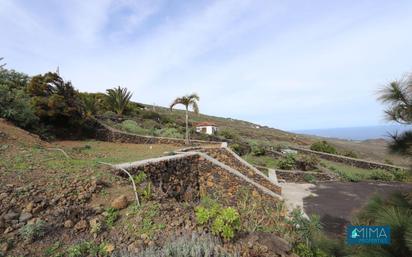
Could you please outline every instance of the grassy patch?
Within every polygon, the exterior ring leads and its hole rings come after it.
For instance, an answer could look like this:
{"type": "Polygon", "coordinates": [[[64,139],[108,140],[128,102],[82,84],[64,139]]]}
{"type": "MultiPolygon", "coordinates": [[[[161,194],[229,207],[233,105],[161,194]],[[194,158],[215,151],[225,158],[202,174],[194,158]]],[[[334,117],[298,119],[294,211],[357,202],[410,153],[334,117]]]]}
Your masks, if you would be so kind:
{"type": "Polygon", "coordinates": [[[403,171],[388,171],[380,169],[364,169],[351,166],[326,160],[322,160],[321,163],[326,167],[340,176],[343,180],[347,181],[356,182],[366,180],[392,181],[411,181],[411,176],[409,172],[403,171]]]}
{"type": "Polygon", "coordinates": [[[277,168],[279,160],[275,159],[274,157],[266,156],[255,156],[251,154],[249,154],[242,157],[243,158],[248,162],[254,165],[262,166],[270,168],[277,168]]]}

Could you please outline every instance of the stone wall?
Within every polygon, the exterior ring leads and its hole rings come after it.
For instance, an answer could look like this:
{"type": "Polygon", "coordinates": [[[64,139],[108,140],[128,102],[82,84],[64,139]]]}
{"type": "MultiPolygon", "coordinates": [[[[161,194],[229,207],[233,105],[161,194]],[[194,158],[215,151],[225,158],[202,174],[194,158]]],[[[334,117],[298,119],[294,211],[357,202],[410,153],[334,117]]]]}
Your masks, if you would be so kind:
{"type": "Polygon", "coordinates": [[[303,183],[308,183],[307,179],[305,179],[305,174],[306,176],[308,175],[313,176],[316,180],[317,181],[332,181],[337,180],[329,175],[329,174],[321,172],[313,172],[297,171],[277,170],[276,169],[277,178],[285,180],[286,182],[303,183]]]}
{"type": "Polygon", "coordinates": [[[401,169],[405,169],[402,167],[375,162],[352,158],[348,157],[339,155],[325,153],[311,150],[307,149],[294,147],[289,147],[292,149],[302,153],[315,155],[323,159],[346,164],[352,166],[365,169],[382,169],[386,170],[401,169]]]}
{"type": "MultiPolygon", "coordinates": [[[[127,143],[144,144],[170,144],[174,145],[181,146],[185,145],[185,139],[170,138],[149,136],[139,135],[131,133],[124,132],[106,125],[96,119],[95,130],[96,132],[94,137],[98,140],[113,142],[127,143]]],[[[203,144],[212,145],[221,145],[223,142],[212,141],[194,140],[190,140],[192,145],[205,145],[203,144]]]]}
{"type": "Polygon", "coordinates": [[[267,176],[259,171],[260,170],[255,169],[249,165],[247,165],[243,162],[238,159],[226,148],[209,148],[202,151],[206,152],[210,156],[227,165],[234,168],[246,176],[272,191],[278,194],[281,194],[281,187],[274,182],[276,181],[271,181],[267,176]]]}
{"type": "Polygon", "coordinates": [[[229,204],[235,204],[238,191],[242,188],[249,189],[254,194],[272,201],[278,201],[281,196],[255,181],[245,176],[236,170],[203,153],[189,152],[172,156],[168,156],[113,166],[118,169],[122,168],[127,170],[134,176],[143,170],[151,180],[154,186],[160,187],[165,194],[169,197],[173,197],[180,201],[190,201],[197,200],[201,194],[207,194],[218,195],[218,197],[229,204]]]}

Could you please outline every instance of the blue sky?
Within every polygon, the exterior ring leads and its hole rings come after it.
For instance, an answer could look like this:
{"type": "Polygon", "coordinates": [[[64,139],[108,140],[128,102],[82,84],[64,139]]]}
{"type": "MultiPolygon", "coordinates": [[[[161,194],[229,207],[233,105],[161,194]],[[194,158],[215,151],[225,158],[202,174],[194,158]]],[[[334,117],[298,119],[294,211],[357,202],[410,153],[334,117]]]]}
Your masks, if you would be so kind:
{"type": "Polygon", "coordinates": [[[201,112],[212,115],[242,119],[287,130],[360,126],[383,124],[382,105],[376,101],[376,93],[386,82],[399,78],[412,70],[412,1],[348,1],[261,1],[257,0],[209,1],[175,1],[152,0],[147,1],[111,0],[38,1],[0,0],[0,56],[4,56],[8,67],[34,75],[55,69],[59,65],[61,75],[72,82],[81,91],[95,92],[119,85],[126,87],[134,93],[133,100],[150,104],[167,105],[177,96],[197,91],[201,98],[200,105],[201,112]]]}

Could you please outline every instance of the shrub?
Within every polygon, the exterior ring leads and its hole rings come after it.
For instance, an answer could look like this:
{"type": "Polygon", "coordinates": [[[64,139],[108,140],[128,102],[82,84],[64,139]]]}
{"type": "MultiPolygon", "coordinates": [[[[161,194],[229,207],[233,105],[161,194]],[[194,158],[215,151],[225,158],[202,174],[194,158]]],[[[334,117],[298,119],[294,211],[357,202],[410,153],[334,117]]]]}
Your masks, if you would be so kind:
{"type": "Polygon", "coordinates": [[[397,181],[406,181],[408,177],[408,172],[404,170],[398,169],[394,169],[392,172],[393,176],[394,174],[394,179],[397,181]]]}
{"type": "Polygon", "coordinates": [[[141,135],[148,134],[148,130],[145,129],[140,127],[135,121],[131,120],[126,120],[121,123],[121,128],[126,131],[132,133],[139,134],[141,135]]]}
{"type": "Polygon", "coordinates": [[[226,139],[231,140],[238,140],[240,137],[238,133],[230,129],[226,128],[224,129],[220,129],[218,132],[218,136],[220,136],[226,139]]]}
{"type": "Polygon", "coordinates": [[[312,183],[316,182],[316,179],[313,175],[309,174],[305,174],[304,176],[304,180],[309,183],[312,183]]]}
{"type": "Polygon", "coordinates": [[[30,242],[34,241],[44,236],[46,232],[46,223],[43,221],[38,222],[33,224],[27,224],[20,228],[19,233],[20,235],[25,241],[30,242]]]}
{"type": "Polygon", "coordinates": [[[105,222],[108,227],[112,227],[118,218],[119,216],[118,210],[114,208],[109,208],[105,210],[106,216],[105,222]]]}
{"type": "Polygon", "coordinates": [[[92,242],[85,241],[74,245],[70,247],[66,250],[66,256],[71,257],[95,256],[103,257],[105,256],[109,256],[109,254],[106,250],[106,245],[103,243],[99,245],[96,244],[92,242]]]}
{"type": "MultiPolygon", "coordinates": [[[[222,248],[217,240],[213,237],[209,235],[204,235],[200,236],[196,235],[192,236],[193,235],[187,236],[181,236],[176,239],[172,241],[167,242],[164,246],[160,247],[153,248],[148,248],[136,255],[132,255],[135,257],[160,257],[164,256],[173,257],[228,257],[240,256],[239,254],[235,254],[231,255],[222,248]]],[[[132,257],[129,255],[121,255],[127,257],[132,257]]]]}
{"type": "Polygon", "coordinates": [[[324,139],[323,141],[319,141],[312,144],[310,148],[311,150],[316,151],[333,154],[336,154],[337,152],[335,148],[326,141],[324,139]]]}
{"type": "Polygon", "coordinates": [[[384,162],[385,164],[394,165],[394,162],[389,159],[385,159],[384,162]]]}
{"type": "Polygon", "coordinates": [[[342,155],[347,157],[354,158],[358,158],[358,156],[355,152],[351,151],[347,151],[342,154],[342,155]]]}
{"type": "Polygon", "coordinates": [[[226,240],[230,240],[234,237],[235,233],[240,227],[240,218],[239,214],[236,210],[231,207],[223,208],[217,203],[209,199],[205,207],[201,205],[196,207],[195,211],[197,223],[201,225],[207,225],[211,228],[212,234],[220,236],[226,240]]]}
{"type": "Polygon", "coordinates": [[[181,133],[175,128],[165,128],[160,130],[160,136],[164,137],[175,138],[184,138],[184,135],[181,133]]]}
{"type": "Polygon", "coordinates": [[[107,119],[113,119],[117,117],[117,114],[112,111],[108,111],[104,112],[102,116],[107,119]]]}
{"type": "Polygon", "coordinates": [[[160,114],[154,111],[148,110],[142,110],[141,113],[143,119],[149,119],[159,122],[161,121],[161,117],[160,114]]]}
{"type": "Polygon", "coordinates": [[[294,168],[296,163],[296,159],[294,155],[293,154],[289,154],[281,158],[278,162],[278,167],[281,169],[290,170],[294,168]]]}
{"type": "Polygon", "coordinates": [[[305,171],[312,170],[316,169],[320,161],[316,156],[312,155],[301,155],[297,158],[296,163],[296,165],[297,169],[305,171]]]}
{"type": "Polygon", "coordinates": [[[395,178],[395,176],[389,172],[382,170],[373,170],[370,176],[370,178],[374,180],[389,181],[393,181],[395,178]]]}
{"type": "Polygon", "coordinates": [[[241,155],[245,155],[251,152],[251,148],[249,144],[241,142],[234,142],[233,144],[229,144],[229,147],[237,154],[243,156],[241,155]]]}
{"type": "Polygon", "coordinates": [[[161,127],[161,125],[157,122],[153,120],[143,120],[141,124],[141,126],[145,129],[160,129],[161,127]]]}
{"type": "Polygon", "coordinates": [[[261,144],[257,143],[252,143],[251,146],[251,151],[252,155],[256,156],[260,156],[265,155],[266,151],[265,146],[261,144]]]}
{"type": "Polygon", "coordinates": [[[84,114],[83,104],[77,91],[70,82],[66,82],[56,73],[49,72],[43,75],[39,75],[32,77],[27,86],[26,89],[31,98],[31,103],[35,111],[41,122],[50,127],[53,133],[62,137],[66,137],[73,134],[75,132],[79,133],[83,127],[84,123],[84,114]]]}
{"type": "Polygon", "coordinates": [[[35,114],[34,110],[30,104],[30,99],[28,95],[21,89],[13,89],[6,85],[0,84],[0,117],[4,118],[11,121],[16,125],[23,128],[30,128],[35,127],[39,120],[39,118],[35,114]]]}

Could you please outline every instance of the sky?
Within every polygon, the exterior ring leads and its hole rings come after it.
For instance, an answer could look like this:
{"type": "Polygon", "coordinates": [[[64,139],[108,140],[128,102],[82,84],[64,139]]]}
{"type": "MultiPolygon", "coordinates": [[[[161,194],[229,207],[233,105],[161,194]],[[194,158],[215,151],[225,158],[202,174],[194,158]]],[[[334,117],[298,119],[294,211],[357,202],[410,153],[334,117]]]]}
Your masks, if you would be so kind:
{"type": "Polygon", "coordinates": [[[385,123],[382,104],[377,101],[377,91],[390,81],[400,78],[412,70],[412,0],[378,0],[302,1],[220,0],[215,1],[145,0],[140,1],[124,0],[0,0],[0,56],[4,57],[8,68],[34,75],[58,69],[63,78],[71,81],[78,90],[89,92],[101,92],[116,86],[126,87],[133,92],[133,101],[168,106],[175,97],[195,92],[200,96],[200,111],[205,114],[241,119],[276,128],[292,130],[378,125],[385,123]]]}

